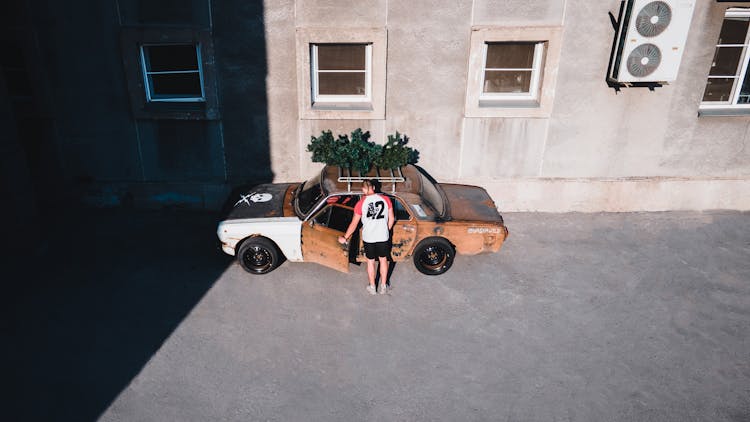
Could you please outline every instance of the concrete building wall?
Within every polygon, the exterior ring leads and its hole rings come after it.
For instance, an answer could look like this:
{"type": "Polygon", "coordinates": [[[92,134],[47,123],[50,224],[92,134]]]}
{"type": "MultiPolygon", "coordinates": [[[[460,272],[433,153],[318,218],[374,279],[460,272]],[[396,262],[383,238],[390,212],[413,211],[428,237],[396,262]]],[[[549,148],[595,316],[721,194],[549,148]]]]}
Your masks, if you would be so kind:
{"type": "MultiPolygon", "coordinates": [[[[326,130],[347,134],[358,127],[371,132],[373,141],[383,143],[389,133],[404,132],[421,154],[419,164],[440,181],[481,185],[488,189],[502,211],[610,211],[725,208],[750,210],[750,151],[748,147],[750,116],[698,117],[698,109],[726,7],[743,4],[698,0],[679,75],[675,83],[654,90],[631,88],[617,94],[604,83],[614,33],[606,12],[617,12],[620,0],[266,0],[262,2],[194,0],[140,0],[84,1],[71,4],[42,0],[25,0],[4,15],[0,40],[17,40],[26,53],[36,109],[21,116],[11,100],[9,113],[20,128],[17,137],[28,158],[33,190],[72,191],[96,205],[178,205],[218,209],[231,192],[257,182],[304,180],[321,167],[305,149],[311,138],[326,130]],[[476,104],[482,37],[549,40],[539,108],[480,108],[476,104]],[[373,40],[373,111],[311,110],[310,103],[309,40],[373,40]],[[137,46],[147,42],[185,42],[201,44],[207,101],[164,111],[163,105],[146,104],[137,46]]],[[[55,198],[47,193],[36,198],[55,198]]]]}
{"type": "MultiPolygon", "coordinates": [[[[72,4],[40,0],[29,0],[19,7],[19,16],[28,11],[31,17],[21,25],[27,32],[38,34],[35,40],[41,59],[34,63],[33,70],[40,74],[33,86],[47,84],[52,88],[39,98],[50,103],[49,112],[55,125],[48,149],[59,151],[57,180],[67,202],[80,197],[84,202],[99,206],[176,206],[220,208],[232,186],[272,180],[273,176],[270,158],[267,90],[266,79],[268,73],[263,3],[236,1],[214,8],[209,0],[162,0],[153,2],[141,0],[85,1],[72,4]],[[207,102],[196,107],[198,112],[186,112],[181,105],[144,104],[143,77],[140,66],[139,45],[150,42],[169,43],[200,40],[207,102]]],[[[26,48],[27,57],[33,55],[34,48],[26,48]]]]}
{"type": "Polygon", "coordinates": [[[7,223],[2,225],[0,234],[6,241],[0,249],[4,254],[6,248],[27,251],[25,250],[35,247],[30,239],[39,236],[36,227],[37,211],[35,194],[30,175],[26,156],[19,141],[11,105],[8,99],[5,76],[0,72],[0,124],[5,129],[0,132],[0,184],[4,193],[13,199],[6,201],[0,212],[0,218],[7,223]]]}
{"type": "Polygon", "coordinates": [[[66,178],[74,183],[100,181],[139,180],[142,176],[135,125],[128,111],[129,104],[123,75],[121,54],[117,47],[118,27],[118,12],[115,6],[107,2],[87,2],[63,3],[41,0],[32,0],[35,21],[46,23],[37,27],[46,69],[45,73],[52,87],[51,95],[57,124],[58,138],[66,178]],[[80,17],[87,17],[85,26],[80,17]]]}
{"type": "MultiPolygon", "coordinates": [[[[288,152],[287,144],[297,142],[299,173],[290,165],[276,173],[277,180],[295,180],[308,177],[319,165],[311,163],[304,149],[310,137],[326,129],[345,134],[358,126],[373,133],[373,140],[380,142],[397,130],[410,136],[412,145],[421,151],[420,164],[439,180],[482,185],[487,188],[503,210],[578,211],[607,211],[722,208],[750,209],[750,151],[747,147],[749,117],[698,117],[698,109],[727,3],[698,0],[678,80],[652,92],[643,88],[624,89],[619,93],[606,86],[605,79],[614,32],[606,12],[617,13],[620,1],[554,0],[468,0],[451,2],[391,0],[360,2],[355,9],[348,1],[322,0],[297,0],[294,4],[294,26],[298,29],[326,27],[331,31],[358,26],[387,29],[386,113],[383,119],[310,119],[297,119],[298,141],[272,135],[270,143],[288,152]],[[469,48],[473,29],[562,30],[559,61],[554,70],[557,79],[552,87],[553,103],[548,116],[472,117],[465,109],[469,56],[479,53],[469,48]]],[[[267,19],[281,16],[275,6],[266,10],[267,19]]],[[[292,123],[289,114],[278,117],[285,129],[292,123]]],[[[297,78],[309,76],[309,70],[297,68],[297,78]]],[[[270,124],[274,127],[278,115],[271,113],[270,124]]],[[[268,51],[277,50],[270,37],[268,51]]]]}

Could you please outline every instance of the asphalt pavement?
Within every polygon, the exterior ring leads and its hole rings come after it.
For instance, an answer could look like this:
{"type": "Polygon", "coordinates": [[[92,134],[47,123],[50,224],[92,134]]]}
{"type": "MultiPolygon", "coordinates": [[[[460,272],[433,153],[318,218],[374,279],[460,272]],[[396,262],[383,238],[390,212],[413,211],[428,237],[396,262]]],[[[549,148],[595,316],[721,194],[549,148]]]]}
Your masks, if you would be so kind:
{"type": "Polygon", "coordinates": [[[499,254],[457,257],[452,270],[435,278],[420,274],[410,262],[396,264],[390,295],[369,296],[365,290],[366,268],[353,266],[347,275],[313,264],[288,262],[266,276],[249,275],[214,246],[215,215],[182,211],[87,211],[55,221],[36,253],[8,264],[5,303],[8,340],[3,350],[11,392],[6,408],[13,420],[196,421],[470,421],[750,421],[750,212],[585,214],[503,214],[512,234],[499,254]]]}

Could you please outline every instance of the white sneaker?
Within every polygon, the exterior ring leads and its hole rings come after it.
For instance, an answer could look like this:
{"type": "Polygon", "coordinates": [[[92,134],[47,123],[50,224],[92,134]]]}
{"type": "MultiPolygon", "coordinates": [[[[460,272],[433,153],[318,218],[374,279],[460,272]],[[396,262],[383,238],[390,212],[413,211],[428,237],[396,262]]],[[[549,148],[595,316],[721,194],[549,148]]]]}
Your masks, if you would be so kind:
{"type": "Polygon", "coordinates": [[[378,292],[378,293],[382,295],[387,293],[388,288],[386,283],[381,283],[380,288],[378,292]]]}
{"type": "Polygon", "coordinates": [[[368,285],[366,289],[369,294],[371,295],[375,295],[376,293],[376,289],[374,285],[368,285]]]}

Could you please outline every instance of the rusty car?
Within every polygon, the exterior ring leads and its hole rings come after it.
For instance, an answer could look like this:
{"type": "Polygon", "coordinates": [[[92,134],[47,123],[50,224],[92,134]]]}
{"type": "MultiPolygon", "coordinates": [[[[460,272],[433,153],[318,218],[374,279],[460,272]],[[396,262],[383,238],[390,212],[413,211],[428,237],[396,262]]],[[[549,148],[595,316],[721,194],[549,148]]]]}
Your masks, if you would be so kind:
{"type": "Polygon", "coordinates": [[[428,275],[438,275],[450,270],[456,254],[470,255],[498,251],[508,236],[508,231],[494,202],[484,188],[469,185],[438,183],[423,170],[413,165],[408,165],[392,170],[374,169],[364,174],[344,168],[328,165],[312,178],[302,183],[276,183],[262,184],[239,196],[225,219],[218,224],[217,233],[224,252],[235,257],[243,269],[253,274],[266,274],[278,267],[285,260],[296,262],[314,262],[342,272],[349,272],[349,263],[365,262],[363,245],[357,231],[345,246],[336,241],[347,229],[354,212],[354,207],[361,195],[361,182],[366,179],[377,179],[382,185],[381,193],[388,195],[392,202],[396,219],[392,232],[392,260],[397,263],[411,258],[419,271],[428,275]]]}

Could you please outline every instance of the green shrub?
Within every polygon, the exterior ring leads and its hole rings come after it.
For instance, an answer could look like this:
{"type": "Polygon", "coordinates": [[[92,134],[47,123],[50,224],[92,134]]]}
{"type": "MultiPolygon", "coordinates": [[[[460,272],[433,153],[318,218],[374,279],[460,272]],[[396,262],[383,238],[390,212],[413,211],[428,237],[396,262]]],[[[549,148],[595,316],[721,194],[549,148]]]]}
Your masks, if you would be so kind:
{"type": "Polygon", "coordinates": [[[388,136],[388,140],[384,146],[378,145],[368,140],[372,137],[369,132],[364,132],[359,128],[351,133],[351,139],[346,135],[339,135],[335,139],[331,131],[323,131],[319,137],[311,137],[311,141],[307,146],[307,151],[312,153],[312,161],[353,169],[365,173],[375,166],[384,169],[394,169],[409,164],[417,163],[419,152],[406,145],[409,138],[398,133],[388,136]]]}
{"type": "Polygon", "coordinates": [[[323,131],[319,137],[313,137],[307,147],[307,151],[312,153],[312,161],[333,165],[348,167],[349,163],[347,146],[349,142],[348,137],[339,135],[338,139],[334,139],[331,130],[323,131]]]}
{"type": "Polygon", "coordinates": [[[383,147],[369,141],[370,135],[369,131],[363,133],[361,129],[357,129],[351,133],[352,137],[347,149],[350,167],[364,173],[368,172],[380,155],[383,147]]]}
{"type": "Polygon", "coordinates": [[[388,140],[382,148],[382,153],[375,162],[376,166],[383,169],[394,169],[409,164],[415,164],[418,160],[419,152],[405,145],[408,143],[408,136],[402,136],[398,131],[394,135],[389,135],[388,140]]]}

